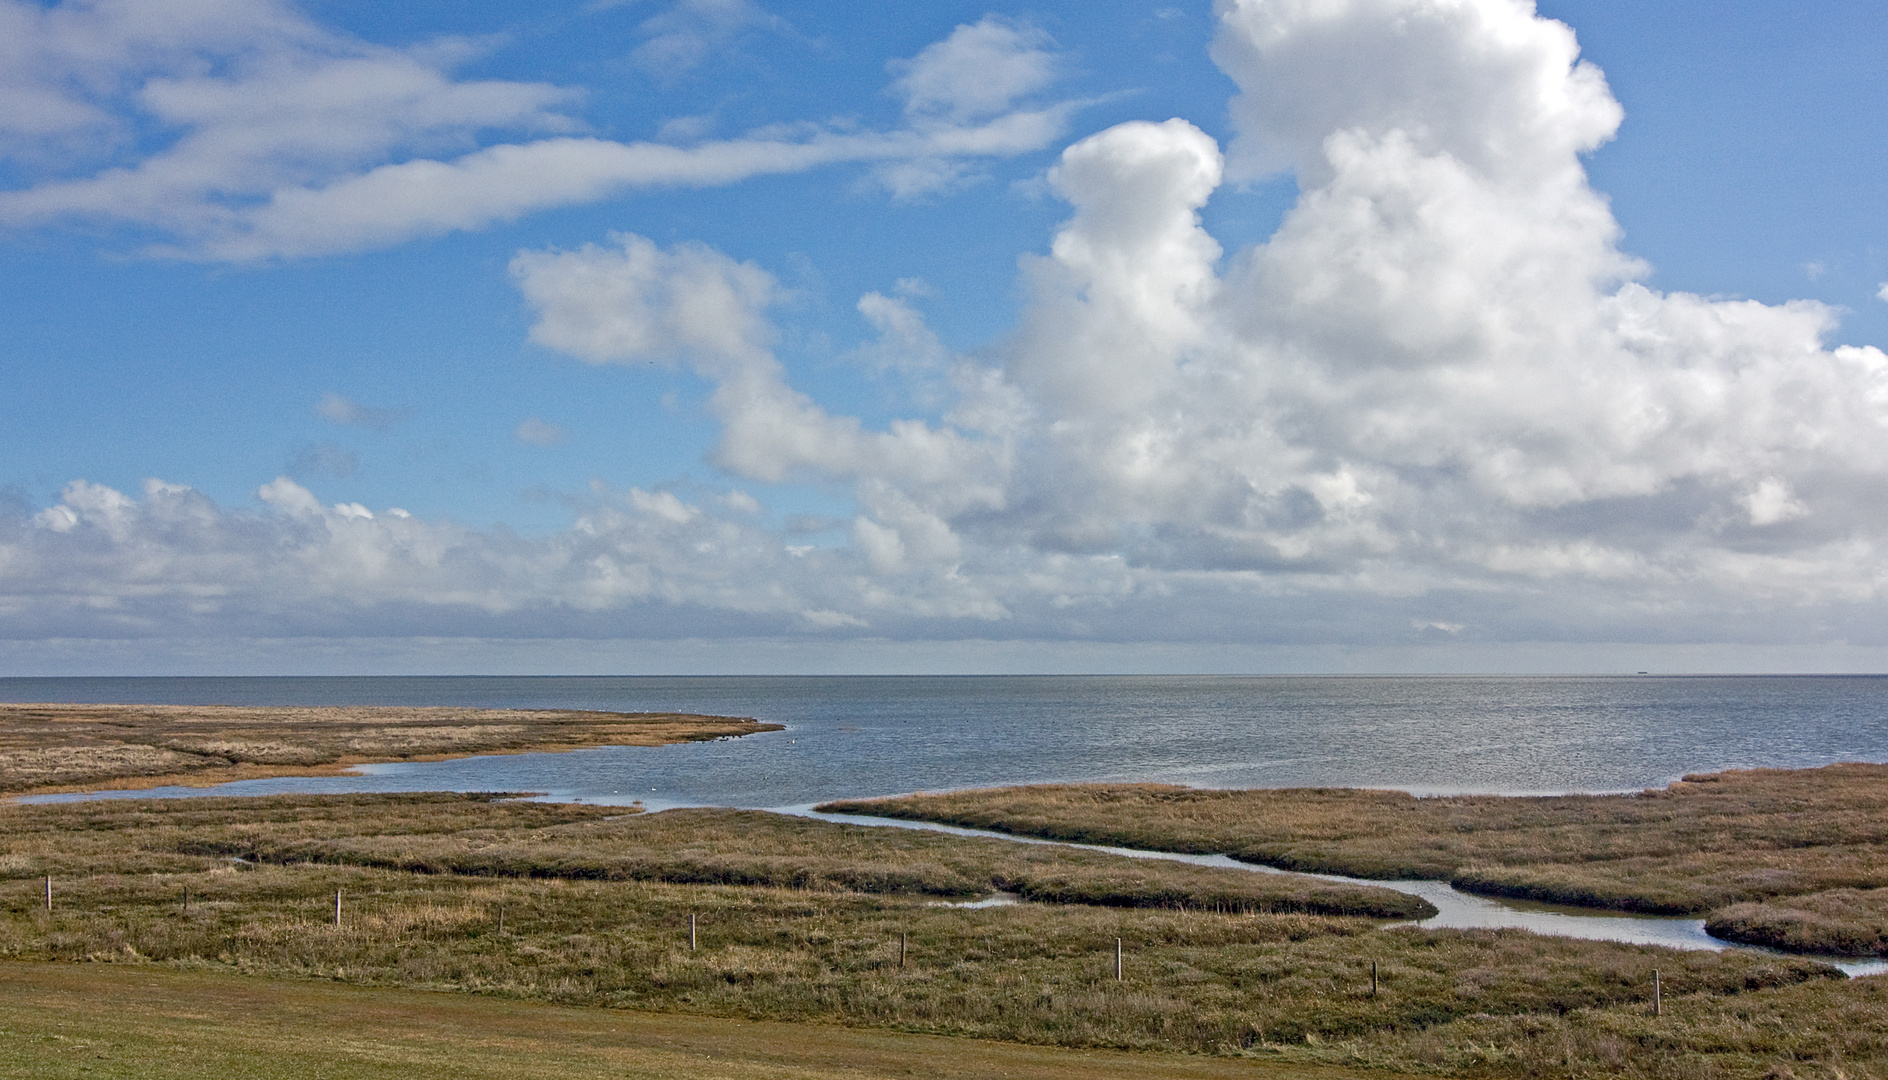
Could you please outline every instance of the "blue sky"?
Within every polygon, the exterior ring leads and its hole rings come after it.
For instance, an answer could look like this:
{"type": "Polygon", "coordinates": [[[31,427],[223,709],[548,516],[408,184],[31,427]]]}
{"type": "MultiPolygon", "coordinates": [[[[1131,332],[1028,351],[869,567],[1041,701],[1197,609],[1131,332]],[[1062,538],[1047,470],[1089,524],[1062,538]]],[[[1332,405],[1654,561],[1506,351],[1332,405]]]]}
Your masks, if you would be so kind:
{"type": "Polygon", "coordinates": [[[1615,4],[1500,0],[910,5],[860,20],[855,6],[734,0],[386,5],[219,0],[79,4],[0,0],[0,322],[0,673],[363,670],[1417,670],[1882,668],[1888,636],[1875,580],[1888,464],[1879,344],[1888,339],[1887,13],[1864,2],[1615,4]]]}

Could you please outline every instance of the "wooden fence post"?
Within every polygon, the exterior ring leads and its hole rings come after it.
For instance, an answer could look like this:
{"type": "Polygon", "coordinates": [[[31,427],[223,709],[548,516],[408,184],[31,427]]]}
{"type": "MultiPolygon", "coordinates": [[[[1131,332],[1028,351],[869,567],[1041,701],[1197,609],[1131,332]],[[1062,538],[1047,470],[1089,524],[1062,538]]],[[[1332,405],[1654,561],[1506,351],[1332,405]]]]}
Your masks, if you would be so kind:
{"type": "Polygon", "coordinates": [[[908,944],[908,932],[901,932],[898,959],[898,968],[903,969],[906,964],[906,960],[908,944]]]}
{"type": "Polygon", "coordinates": [[[1120,981],[1124,979],[1123,960],[1123,952],[1122,939],[1118,937],[1116,943],[1114,972],[1116,980],[1120,981]]]}
{"type": "Polygon", "coordinates": [[[1653,992],[1653,1016],[1658,1017],[1662,1016],[1662,990],[1659,969],[1654,969],[1652,974],[1653,992]]]}
{"type": "Polygon", "coordinates": [[[697,921],[695,912],[689,915],[689,945],[690,951],[695,951],[697,946],[697,921]]]}
{"type": "Polygon", "coordinates": [[[45,877],[44,888],[44,896],[45,910],[50,914],[53,909],[53,880],[50,874],[45,877]]]}
{"type": "Polygon", "coordinates": [[[1374,997],[1378,995],[1378,966],[1377,961],[1371,960],[1371,996],[1374,997]]]}
{"type": "Polygon", "coordinates": [[[334,927],[339,928],[342,924],[342,890],[338,887],[335,891],[333,899],[333,923],[334,927]]]}

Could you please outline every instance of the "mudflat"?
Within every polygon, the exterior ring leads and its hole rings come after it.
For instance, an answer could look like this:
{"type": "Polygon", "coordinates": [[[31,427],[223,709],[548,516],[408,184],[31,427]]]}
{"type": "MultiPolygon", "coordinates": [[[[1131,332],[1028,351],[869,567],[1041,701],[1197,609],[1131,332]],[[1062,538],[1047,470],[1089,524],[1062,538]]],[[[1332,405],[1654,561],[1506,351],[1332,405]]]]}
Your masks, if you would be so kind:
{"type": "Polygon", "coordinates": [[[782,728],[750,719],[675,713],[622,713],[597,711],[345,706],[298,707],[194,706],[111,704],[0,704],[0,794],[49,793],[173,785],[206,786],[255,777],[334,774],[358,764],[562,750],[611,745],[650,746],[740,736],[782,728]]]}

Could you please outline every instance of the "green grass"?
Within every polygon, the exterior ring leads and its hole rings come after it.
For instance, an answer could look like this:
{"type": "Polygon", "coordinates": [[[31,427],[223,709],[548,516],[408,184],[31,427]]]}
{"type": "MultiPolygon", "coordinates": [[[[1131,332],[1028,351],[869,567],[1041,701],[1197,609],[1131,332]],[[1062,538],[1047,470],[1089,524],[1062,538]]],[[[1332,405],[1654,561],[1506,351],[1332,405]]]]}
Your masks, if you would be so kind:
{"type": "Polygon", "coordinates": [[[146,966],[13,964],[0,976],[0,1075],[62,1080],[405,1080],[416,1077],[478,1080],[888,1080],[926,1074],[973,1080],[1141,1080],[1150,1075],[1179,1080],[1394,1080],[1379,1073],[1282,1062],[1256,1069],[1245,1061],[1187,1055],[1083,1051],[812,1025],[742,1021],[713,1017],[550,1006],[478,996],[363,988],[344,984],[234,977],[220,972],[168,970],[146,966]]]}

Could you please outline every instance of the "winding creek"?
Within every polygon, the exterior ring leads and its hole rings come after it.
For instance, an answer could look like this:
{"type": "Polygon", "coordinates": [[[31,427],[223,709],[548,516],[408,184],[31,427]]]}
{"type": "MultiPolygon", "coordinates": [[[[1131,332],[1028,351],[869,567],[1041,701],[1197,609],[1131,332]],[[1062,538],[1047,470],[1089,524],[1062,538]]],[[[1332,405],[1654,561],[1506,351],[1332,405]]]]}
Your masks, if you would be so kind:
{"type": "MultiPolygon", "coordinates": [[[[1544,935],[1693,950],[1740,951],[1821,961],[1854,977],[1888,974],[1888,959],[1863,959],[1824,955],[1787,953],[1716,939],[1705,932],[1703,919],[1618,912],[1477,895],[1458,890],[1448,882],[1429,880],[1376,880],[1303,872],[1302,876],[1343,884],[1380,887],[1422,897],[1439,911],[1430,918],[1387,926],[1413,925],[1428,928],[1483,929],[1516,928],[1544,935]]],[[[819,812],[813,803],[749,808],[825,821],[874,827],[903,828],[1031,844],[1054,845],[1133,858],[1183,862],[1201,866],[1269,874],[1297,873],[1240,861],[1222,854],[1207,855],[1128,848],[1054,840],[919,821],[819,812]]],[[[262,794],[253,789],[259,782],[249,781],[205,789],[166,788],[29,796],[18,799],[26,803],[137,797],[189,797],[216,794],[262,794]]],[[[572,801],[598,805],[636,806],[648,812],[716,804],[635,797],[620,793],[582,797],[565,793],[538,795],[533,799],[550,802],[572,801]]],[[[975,908],[1000,906],[1019,901],[1011,894],[999,893],[973,901],[952,903],[948,906],[975,908]]],[[[303,786],[307,777],[287,781],[263,781],[271,787],[303,786]]],[[[448,787],[409,787],[402,790],[468,790],[448,787]]],[[[360,767],[364,774],[389,767],[371,765],[360,767]]]]}
{"type": "MultiPolygon", "coordinates": [[[[1046,841],[924,823],[813,813],[818,802],[929,790],[1036,783],[1135,781],[1218,787],[1376,787],[1418,793],[1542,794],[1641,790],[1692,772],[1755,767],[1806,768],[1838,761],[1888,761],[1888,677],[1269,677],[1171,676],[762,677],[0,679],[0,700],[265,705],[353,704],[668,711],[758,717],[786,729],[729,741],[365,765],[346,775],[248,780],[207,789],[181,788],[93,793],[93,798],[383,791],[538,791],[552,799],[662,808],[687,806],[739,806],[882,827],[917,828],[1038,843],[1046,841]]],[[[1331,881],[1380,886],[1421,896],[1440,910],[1423,927],[1527,929],[1536,933],[1689,949],[1749,949],[1706,936],[1702,920],[1591,910],[1471,895],[1438,881],[1366,881],[1318,874],[1331,881]]],[[[1115,854],[1264,873],[1278,872],[1225,857],[1094,847],[1115,854]]],[[[1817,957],[1855,976],[1888,973],[1888,961],[1817,957]]]]}
{"type": "MultiPolygon", "coordinates": [[[[1465,893],[1444,880],[1379,880],[1301,872],[1301,876],[1337,883],[1387,888],[1426,899],[1439,912],[1430,918],[1386,925],[1447,929],[1522,929],[1543,935],[1693,950],[1738,951],[1818,961],[1856,977],[1888,974],[1888,960],[1783,952],[1717,939],[1705,933],[1705,919],[1617,912],[1465,893]]],[[[1047,839],[919,821],[819,812],[813,803],[749,808],[825,821],[875,827],[902,828],[1031,844],[1055,845],[1133,858],[1183,862],[1201,866],[1269,874],[1299,873],[1239,861],[1222,854],[1207,855],[1126,848],[1047,839]]],[[[210,788],[163,788],[20,797],[24,803],[139,797],[188,797],[221,794],[263,794],[254,788],[263,784],[278,790],[304,787],[309,777],[285,780],[247,781],[210,788]]],[[[598,805],[638,806],[646,812],[716,805],[712,803],[641,798],[615,792],[605,795],[575,796],[569,793],[536,795],[533,799],[550,802],[572,801],[598,805]]],[[[999,893],[973,901],[948,904],[973,909],[1019,902],[1012,894],[999,893]]],[[[404,787],[399,790],[469,790],[443,786],[404,787]]],[[[390,770],[390,766],[360,766],[361,774],[390,770]]]]}
{"type": "MultiPolygon", "coordinates": [[[[1439,909],[1437,915],[1408,924],[1431,928],[1518,928],[1545,935],[1620,942],[1692,950],[1737,950],[1781,956],[1798,956],[1720,940],[1705,933],[1703,919],[1633,914],[1482,896],[1460,891],[1447,882],[1422,880],[1372,880],[1324,874],[1304,874],[1324,881],[1386,888],[1421,897],[1439,909]]],[[[860,825],[909,828],[1038,844],[1053,844],[1135,858],[1164,860],[1259,873],[1286,873],[1269,867],[1238,861],[1224,855],[1200,855],[1062,842],[924,822],[816,812],[810,805],[769,808],[775,812],[860,825]]],[[[1888,960],[1809,955],[1854,977],[1888,974],[1888,960]]],[[[960,906],[987,906],[1005,901],[1001,895],[976,904],[960,906]]]]}

